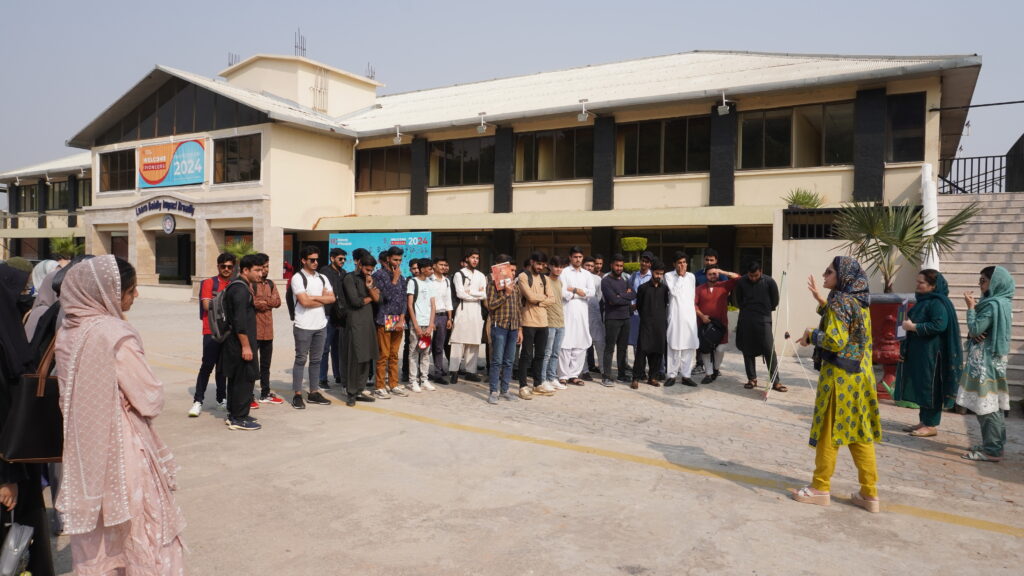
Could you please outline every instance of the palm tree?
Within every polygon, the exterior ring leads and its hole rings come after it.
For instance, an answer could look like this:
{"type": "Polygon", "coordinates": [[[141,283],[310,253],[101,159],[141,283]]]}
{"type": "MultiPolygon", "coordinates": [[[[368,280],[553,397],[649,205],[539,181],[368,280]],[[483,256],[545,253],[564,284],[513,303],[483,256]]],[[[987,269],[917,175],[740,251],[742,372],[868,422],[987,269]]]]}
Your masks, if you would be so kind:
{"type": "Polygon", "coordinates": [[[242,257],[257,253],[251,242],[241,239],[235,239],[221,247],[221,251],[229,253],[235,256],[236,262],[240,261],[242,257]]]}
{"type": "Polygon", "coordinates": [[[958,212],[932,234],[927,234],[920,207],[905,202],[898,205],[883,206],[870,203],[850,203],[842,206],[834,224],[834,232],[837,238],[846,242],[838,249],[845,250],[867,266],[870,274],[881,272],[886,293],[893,292],[893,279],[902,266],[900,257],[913,266],[919,265],[926,254],[934,250],[939,255],[949,252],[958,245],[960,236],[972,218],[983,209],[978,202],[974,202],[958,212]]]}
{"type": "Polygon", "coordinates": [[[72,236],[66,237],[50,238],[50,250],[52,254],[59,254],[69,258],[75,257],[84,253],[84,245],[80,244],[76,238],[72,236]]]}

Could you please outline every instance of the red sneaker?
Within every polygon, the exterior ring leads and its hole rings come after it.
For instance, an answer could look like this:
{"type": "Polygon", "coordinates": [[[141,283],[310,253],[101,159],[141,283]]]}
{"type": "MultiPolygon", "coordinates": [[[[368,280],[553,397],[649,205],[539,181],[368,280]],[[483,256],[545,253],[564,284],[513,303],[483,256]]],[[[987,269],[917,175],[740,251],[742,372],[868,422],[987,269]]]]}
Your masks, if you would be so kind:
{"type": "Polygon", "coordinates": [[[251,403],[250,408],[253,409],[258,409],[259,407],[259,405],[257,401],[253,400],[251,403]]]}
{"type": "Polygon", "coordinates": [[[283,399],[282,399],[274,393],[272,392],[264,397],[260,397],[258,401],[259,403],[282,404],[284,403],[283,399]]]}

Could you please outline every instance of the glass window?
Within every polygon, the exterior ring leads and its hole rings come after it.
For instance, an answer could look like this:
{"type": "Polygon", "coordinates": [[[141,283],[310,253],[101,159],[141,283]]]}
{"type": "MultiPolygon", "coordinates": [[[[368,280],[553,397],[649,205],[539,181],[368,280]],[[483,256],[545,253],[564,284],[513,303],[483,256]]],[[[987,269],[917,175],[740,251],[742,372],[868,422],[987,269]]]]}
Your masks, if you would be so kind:
{"type": "Polygon", "coordinates": [[[774,110],[765,112],[764,133],[765,137],[764,150],[764,167],[769,168],[791,167],[792,135],[792,109],[786,109],[782,110],[774,110]]]}
{"type": "Polygon", "coordinates": [[[77,191],[76,206],[81,207],[92,206],[92,183],[91,179],[79,179],[77,182],[77,191]]]}
{"type": "Polygon", "coordinates": [[[740,114],[740,169],[754,169],[763,168],[764,140],[764,114],[761,110],[756,112],[745,112],[740,114]]]}
{"type": "Polygon", "coordinates": [[[47,202],[47,210],[55,211],[56,210],[71,210],[71,194],[67,181],[61,181],[59,182],[51,182],[49,186],[49,190],[47,202]]]}
{"type": "Polygon", "coordinates": [[[663,173],[681,173],[686,171],[686,152],[687,122],[685,118],[664,121],[664,140],[663,173]]]}
{"type": "Polygon", "coordinates": [[[111,142],[139,140],[139,121],[140,107],[136,107],[134,110],[122,119],[120,127],[120,133],[119,137],[111,140],[111,142]]]}
{"type": "MultiPolygon", "coordinates": [[[[356,156],[356,191],[359,192],[407,189],[411,187],[411,146],[406,145],[392,147],[358,150],[356,156]]],[[[437,151],[433,148],[432,153],[437,151]]]]}
{"type": "Polygon", "coordinates": [[[616,129],[617,133],[617,137],[616,150],[619,151],[617,165],[617,175],[624,176],[632,176],[637,174],[638,134],[638,123],[625,124],[618,125],[616,129]]]}
{"type": "Polygon", "coordinates": [[[431,187],[470,185],[493,183],[494,173],[494,137],[474,138],[431,143],[431,155],[429,183],[431,187]]]}
{"type": "Polygon", "coordinates": [[[201,88],[196,88],[196,95],[195,126],[195,132],[200,132],[212,130],[214,125],[214,117],[215,95],[211,92],[201,88]]]}
{"type": "Polygon", "coordinates": [[[823,163],[827,165],[834,164],[852,164],[854,160],[854,102],[826,104],[824,108],[824,140],[823,163]]]}
{"type": "Polygon", "coordinates": [[[160,89],[157,94],[158,103],[157,112],[157,137],[163,137],[174,134],[175,100],[176,95],[180,86],[176,79],[170,79],[160,89]]]}
{"type": "Polygon", "coordinates": [[[133,149],[100,154],[100,192],[124,190],[132,190],[136,189],[135,170],[136,151],[133,149]]]}
{"type": "Polygon", "coordinates": [[[214,184],[260,180],[261,176],[261,134],[252,134],[243,136],[214,140],[214,184]]]}
{"type": "Polygon", "coordinates": [[[893,95],[887,98],[887,117],[888,155],[887,162],[906,162],[923,161],[924,153],[925,93],[920,93],[893,95]]]}
{"type": "Polygon", "coordinates": [[[710,154],[710,117],[677,118],[617,125],[616,160],[616,175],[621,176],[680,173],[705,171],[709,170],[710,154]]]}
{"type": "Polygon", "coordinates": [[[195,132],[194,124],[194,120],[196,105],[196,87],[192,84],[185,84],[178,93],[175,99],[175,134],[183,134],[195,132]]]}
{"type": "Polygon", "coordinates": [[[38,185],[33,184],[23,185],[18,187],[18,212],[36,212],[38,209],[38,185]]]}
{"type": "Polygon", "coordinates": [[[140,105],[139,112],[139,139],[147,139],[154,138],[156,134],[156,100],[155,95],[148,98],[140,105]]]}
{"type": "Polygon", "coordinates": [[[710,170],[710,116],[689,118],[687,122],[687,160],[686,171],[691,172],[701,172],[710,170]]]}
{"type": "Polygon", "coordinates": [[[236,114],[237,104],[235,101],[220,95],[216,95],[215,100],[215,128],[218,129],[230,128],[238,125],[236,122],[236,114]]]}
{"type": "Polygon", "coordinates": [[[593,170],[593,129],[589,127],[517,134],[516,181],[540,181],[583,178],[591,177],[593,170]]]}

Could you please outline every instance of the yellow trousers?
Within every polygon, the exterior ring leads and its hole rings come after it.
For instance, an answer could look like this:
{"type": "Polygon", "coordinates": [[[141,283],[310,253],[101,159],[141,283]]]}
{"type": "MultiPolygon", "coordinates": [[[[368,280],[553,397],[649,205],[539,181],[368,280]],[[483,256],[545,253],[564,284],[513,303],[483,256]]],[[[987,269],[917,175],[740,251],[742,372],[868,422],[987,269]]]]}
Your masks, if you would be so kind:
{"type": "MultiPolygon", "coordinates": [[[[821,433],[816,447],[815,468],[811,484],[813,489],[823,492],[830,492],[830,481],[835,469],[839,448],[832,443],[832,430],[834,422],[835,406],[835,390],[833,389],[828,408],[825,412],[824,421],[821,427],[821,433]]],[[[877,469],[874,443],[848,443],[855,466],[858,470],[858,478],[861,485],[861,496],[868,498],[877,498],[877,469]]]]}

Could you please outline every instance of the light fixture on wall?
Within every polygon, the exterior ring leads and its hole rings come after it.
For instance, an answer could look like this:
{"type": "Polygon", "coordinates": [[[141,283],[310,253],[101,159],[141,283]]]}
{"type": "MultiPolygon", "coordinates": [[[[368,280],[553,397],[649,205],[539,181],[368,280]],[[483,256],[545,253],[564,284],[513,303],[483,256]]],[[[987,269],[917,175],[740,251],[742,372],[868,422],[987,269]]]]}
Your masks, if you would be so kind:
{"type": "Polygon", "coordinates": [[[396,132],[393,141],[395,145],[399,145],[403,143],[402,142],[403,135],[400,131],[400,126],[395,124],[395,128],[396,132]]]}
{"type": "Polygon", "coordinates": [[[478,134],[485,134],[487,131],[488,124],[485,122],[484,117],[487,112],[479,112],[480,121],[480,125],[476,129],[478,134]]]}
{"type": "Polygon", "coordinates": [[[44,174],[45,184],[46,186],[50,186],[51,184],[51,179],[47,173],[44,174]]]}
{"type": "Polygon", "coordinates": [[[82,168],[80,168],[80,176],[83,177],[85,176],[85,171],[84,167],[82,168]]]}
{"type": "Polygon", "coordinates": [[[729,104],[732,102],[725,99],[725,93],[723,90],[722,95],[722,102],[717,108],[717,112],[719,116],[724,116],[729,114],[731,110],[729,104]]]}
{"type": "Polygon", "coordinates": [[[15,186],[19,186],[20,184],[20,177],[16,177],[14,183],[15,186]]]}
{"type": "Polygon", "coordinates": [[[577,116],[578,122],[587,122],[591,114],[586,110],[586,104],[589,100],[584,98],[579,100],[579,102],[581,105],[581,112],[577,116]]]}

